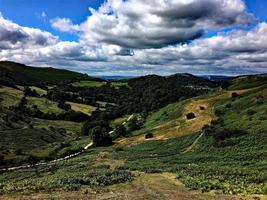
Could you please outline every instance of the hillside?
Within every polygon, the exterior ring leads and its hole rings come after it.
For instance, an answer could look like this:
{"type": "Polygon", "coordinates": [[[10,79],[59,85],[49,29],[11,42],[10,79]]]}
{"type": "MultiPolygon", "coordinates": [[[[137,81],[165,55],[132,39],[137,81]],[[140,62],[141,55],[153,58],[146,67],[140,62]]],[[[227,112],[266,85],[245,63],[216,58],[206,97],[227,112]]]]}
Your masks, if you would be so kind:
{"type": "Polygon", "coordinates": [[[61,69],[50,68],[46,68],[32,67],[17,63],[6,61],[0,61],[0,73],[1,81],[5,81],[12,82],[16,84],[28,85],[41,83],[44,82],[49,83],[51,84],[74,79],[81,80],[90,80],[91,78],[87,75],[79,73],[61,69]]]}
{"type": "Polygon", "coordinates": [[[2,140],[0,140],[0,199],[19,198],[23,194],[28,198],[41,198],[119,199],[178,199],[250,199],[266,199],[267,189],[266,164],[267,142],[266,133],[267,87],[261,76],[243,79],[240,89],[236,88],[240,82],[240,76],[232,82],[227,90],[220,89],[220,83],[196,77],[189,74],[177,74],[167,77],[153,75],[125,80],[114,81],[106,80],[72,80],[65,84],[56,84],[52,86],[40,88],[32,85],[28,87],[18,85],[14,87],[0,86],[0,133],[2,140]]]}

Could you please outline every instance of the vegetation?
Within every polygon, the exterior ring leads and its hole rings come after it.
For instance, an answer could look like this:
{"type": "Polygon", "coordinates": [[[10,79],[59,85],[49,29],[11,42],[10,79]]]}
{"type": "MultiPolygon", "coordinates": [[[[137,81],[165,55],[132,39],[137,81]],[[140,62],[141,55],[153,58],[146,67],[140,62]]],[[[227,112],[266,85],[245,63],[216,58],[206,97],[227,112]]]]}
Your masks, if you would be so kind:
{"type": "Polygon", "coordinates": [[[43,68],[31,67],[16,63],[12,62],[5,61],[1,61],[0,64],[0,74],[3,80],[13,83],[27,85],[32,84],[36,84],[38,85],[44,82],[49,83],[58,83],[63,81],[77,79],[86,80],[90,80],[91,78],[87,75],[81,74],[76,72],[72,72],[67,70],[50,68],[43,68]]]}
{"type": "MultiPolygon", "coordinates": [[[[2,81],[0,89],[0,169],[28,164],[44,163],[31,168],[0,172],[0,194],[9,195],[15,193],[20,194],[66,192],[78,192],[74,194],[104,193],[115,188],[122,194],[129,185],[143,188],[146,183],[148,188],[154,188],[154,185],[163,185],[172,178],[172,187],[177,188],[179,179],[188,188],[205,192],[212,192],[227,194],[267,194],[266,156],[267,126],[267,91],[264,76],[256,76],[234,79],[227,90],[216,90],[218,86],[225,86],[229,84],[209,81],[187,74],[177,74],[166,78],[154,75],[121,81],[106,81],[95,79],[79,74],[71,74],[51,69],[33,69],[20,65],[9,77],[18,77],[17,81],[11,79],[2,81]],[[52,72],[68,80],[53,82],[51,88],[48,80],[37,74],[41,71],[46,75],[52,72]],[[56,160],[76,153],[80,155],[66,160],[56,160]],[[21,77],[21,70],[30,74],[30,77],[21,77]],[[153,187],[147,181],[153,176],[153,187]],[[229,88],[238,88],[243,90],[229,90],[229,88]]],[[[8,70],[18,65],[13,63],[1,63],[4,67],[0,73],[10,73],[8,70]]]]}

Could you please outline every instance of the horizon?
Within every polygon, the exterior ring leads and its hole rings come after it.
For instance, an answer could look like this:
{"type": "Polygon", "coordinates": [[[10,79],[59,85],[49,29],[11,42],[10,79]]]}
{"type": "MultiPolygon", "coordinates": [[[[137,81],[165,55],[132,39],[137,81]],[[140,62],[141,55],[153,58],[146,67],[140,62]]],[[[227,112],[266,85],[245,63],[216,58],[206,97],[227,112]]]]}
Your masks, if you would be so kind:
{"type": "Polygon", "coordinates": [[[84,73],[93,76],[132,76],[137,77],[152,74],[166,76],[178,73],[188,73],[200,76],[206,75],[219,76],[235,76],[267,73],[267,14],[264,9],[267,5],[265,0],[204,0],[198,1],[194,0],[144,1],[138,0],[116,1],[112,0],[82,1],[69,0],[63,1],[58,0],[54,1],[50,0],[37,3],[33,0],[28,0],[26,3],[20,0],[0,0],[0,60],[17,62],[31,66],[59,68],[84,73]]]}

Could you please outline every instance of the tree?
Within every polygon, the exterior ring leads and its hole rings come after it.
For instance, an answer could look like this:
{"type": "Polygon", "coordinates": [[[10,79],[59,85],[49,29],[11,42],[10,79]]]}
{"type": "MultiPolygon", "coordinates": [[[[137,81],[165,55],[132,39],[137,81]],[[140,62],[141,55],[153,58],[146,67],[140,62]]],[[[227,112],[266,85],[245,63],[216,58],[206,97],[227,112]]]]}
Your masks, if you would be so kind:
{"type": "Polygon", "coordinates": [[[121,136],[125,137],[127,135],[127,131],[125,127],[126,126],[121,125],[118,125],[115,130],[115,132],[116,136],[120,137],[121,136]]]}
{"type": "Polygon", "coordinates": [[[67,111],[70,110],[71,110],[71,105],[66,103],[67,102],[61,101],[58,103],[58,107],[62,109],[67,111]]]}
{"type": "Polygon", "coordinates": [[[4,161],[4,156],[2,155],[0,155],[0,166],[3,166],[5,164],[4,161]]]}
{"type": "Polygon", "coordinates": [[[35,91],[37,90],[32,90],[30,87],[26,86],[24,90],[24,95],[27,96],[39,96],[37,92],[35,91]]]}
{"type": "Polygon", "coordinates": [[[234,91],[231,95],[232,99],[236,99],[238,96],[239,95],[235,92],[234,91]]]}
{"type": "Polygon", "coordinates": [[[106,129],[99,126],[97,126],[93,128],[90,132],[91,137],[94,145],[97,146],[108,146],[112,144],[112,141],[109,135],[106,131],[106,129]]]}
{"type": "Polygon", "coordinates": [[[129,131],[133,131],[137,130],[141,128],[140,124],[138,122],[137,118],[135,117],[131,119],[128,123],[129,131]]]}

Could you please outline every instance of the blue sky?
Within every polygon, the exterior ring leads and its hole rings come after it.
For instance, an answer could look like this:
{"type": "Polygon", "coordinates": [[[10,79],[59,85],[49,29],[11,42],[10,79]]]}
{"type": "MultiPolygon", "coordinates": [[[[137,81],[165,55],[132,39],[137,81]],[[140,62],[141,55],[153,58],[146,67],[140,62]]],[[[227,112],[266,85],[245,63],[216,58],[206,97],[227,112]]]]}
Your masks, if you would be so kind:
{"type": "Polygon", "coordinates": [[[11,60],[31,65],[64,68],[96,75],[140,75],[156,73],[165,75],[180,72],[187,72],[197,74],[218,74],[235,75],[253,73],[262,73],[267,72],[267,22],[267,0],[191,0],[187,2],[183,0],[170,1],[124,0],[106,0],[107,3],[103,6],[104,0],[0,0],[0,60],[11,60]],[[96,9],[93,13],[88,8],[96,9]]]}
{"type": "Polygon", "coordinates": [[[91,7],[97,9],[103,2],[103,0],[46,0],[42,1],[36,0],[0,0],[0,12],[7,18],[23,26],[38,28],[48,31],[54,34],[59,36],[63,40],[77,40],[77,37],[75,35],[71,34],[62,33],[53,29],[50,24],[49,20],[59,17],[64,17],[69,18],[75,23],[80,23],[86,20],[87,16],[90,14],[88,8],[91,7]],[[43,13],[45,13],[46,17],[42,16],[43,13]]]}
{"type": "MultiPolygon", "coordinates": [[[[7,18],[23,26],[33,27],[48,31],[54,34],[59,36],[63,40],[76,40],[79,38],[73,34],[63,33],[52,28],[49,22],[49,20],[59,17],[69,18],[76,24],[82,23],[87,18],[90,13],[88,9],[90,7],[97,9],[105,0],[47,0],[43,1],[33,0],[0,0],[0,12],[7,18]],[[42,17],[42,13],[45,13],[46,17],[42,17]]],[[[251,12],[262,21],[267,21],[267,0],[246,0],[247,9],[251,12]]]]}

